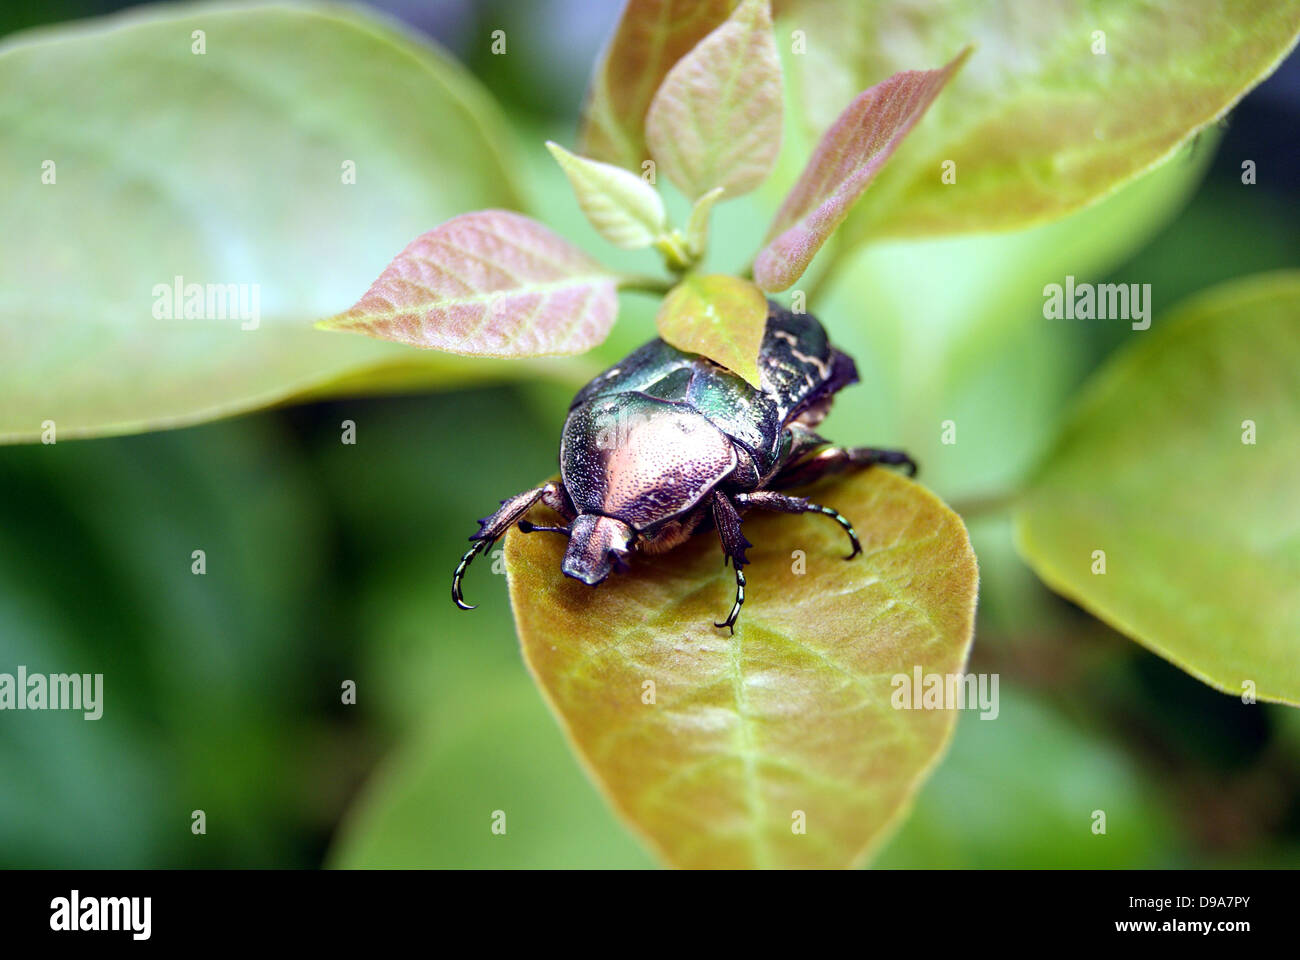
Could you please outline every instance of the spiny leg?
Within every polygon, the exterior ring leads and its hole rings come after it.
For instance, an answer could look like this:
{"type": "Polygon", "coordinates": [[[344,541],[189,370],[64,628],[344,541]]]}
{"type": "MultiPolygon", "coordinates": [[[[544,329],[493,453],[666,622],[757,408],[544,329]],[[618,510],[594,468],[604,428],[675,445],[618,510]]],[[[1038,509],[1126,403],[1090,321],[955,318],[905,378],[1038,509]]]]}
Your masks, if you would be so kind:
{"type": "Polygon", "coordinates": [[[846,533],[852,543],[852,551],[845,559],[852,559],[862,552],[860,541],[850,521],[833,508],[811,502],[807,498],[791,496],[771,491],[760,491],[751,493],[743,493],[735,495],[736,505],[743,507],[750,507],[789,513],[803,513],[816,512],[827,516],[836,521],[846,533]]]}
{"type": "Polygon", "coordinates": [[[464,575],[474,557],[488,549],[539,500],[556,510],[567,519],[572,519],[574,512],[563,486],[554,482],[550,482],[516,495],[501,502],[501,506],[494,514],[480,520],[480,529],[469,538],[474,544],[462,557],[453,575],[452,596],[454,602],[460,609],[469,610],[476,608],[464,602],[461,585],[464,575]]]}
{"type": "Polygon", "coordinates": [[[902,451],[863,447],[848,448],[842,447],[827,447],[786,467],[771,481],[771,487],[784,488],[805,485],[823,477],[856,469],[863,469],[877,464],[906,467],[909,476],[916,476],[918,464],[906,453],[902,451]]]}
{"type": "Polygon", "coordinates": [[[733,606],[726,620],[720,623],[715,622],[715,627],[726,627],[734,634],[734,627],[745,600],[745,578],[742,567],[747,563],[744,551],[752,545],[744,536],[741,530],[741,519],[736,508],[726,494],[716,490],[713,495],[713,515],[724,555],[724,565],[729,559],[734,567],[736,583],[736,593],[733,606]]]}

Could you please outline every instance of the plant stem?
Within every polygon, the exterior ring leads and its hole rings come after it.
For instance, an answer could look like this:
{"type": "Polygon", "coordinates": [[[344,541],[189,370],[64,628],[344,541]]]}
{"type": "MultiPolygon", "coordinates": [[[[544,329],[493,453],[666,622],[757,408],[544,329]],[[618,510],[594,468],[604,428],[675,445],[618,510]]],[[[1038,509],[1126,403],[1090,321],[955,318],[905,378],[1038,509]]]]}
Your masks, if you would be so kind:
{"type": "Polygon", "coordinates": [[[646,275],[628,275],[620,278],[618,285],[621,289],[662,295],[667,293],[676,283],[672,280],[646,275]]]}

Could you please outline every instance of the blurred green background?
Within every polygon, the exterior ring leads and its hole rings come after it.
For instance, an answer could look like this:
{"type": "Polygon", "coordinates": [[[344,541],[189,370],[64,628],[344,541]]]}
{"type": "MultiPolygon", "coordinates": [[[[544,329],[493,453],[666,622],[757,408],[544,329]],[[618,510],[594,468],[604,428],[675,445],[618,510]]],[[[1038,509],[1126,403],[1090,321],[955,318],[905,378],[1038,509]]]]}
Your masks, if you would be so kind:
{"type": "MultiPolygon", "coordinates": [[[[104,719],[57,713],[7,713],[0,718],[0,867],[278,866],[641,867],[652,864],[586,780],[523,668],[516,646],[503,577],[481,562],[466,588],[478,611],[460,614],[447,599],[448,578],[476,518],[553,470],[567,386],[500,384],[470,391],[310,404],[179,431],[0,450],[0,670],[106,673],[104,719]],[[493,809],[510,810],[509,835],[493,836],[486,827],[493,809]],[[190,574],[192,550],[206,551],[207,575],[190,574]],[[207,835],[190,833],[192,810],[206,811],[207,835]],[[356,445],[340,443],[342,421],[356,422],[356,445]],[[357,705],[340,702],[344,681],[356,681],[357,705]]],[[[972,670],[1001,673],[1001,716],[991,723],[966,713],[948,755],[877,864],[892,867],[1235,866],[1300,864],[1300,712],[1273,705],[1244,706],[1196,681],[1042,588],[1013,553],[1006,519],[982,507],[969,514],[984,586],[972,670]],[[1090,833],[1092,810],[1107,810],[1107,836],[1090,833]]],[[[901,369],[887,345],[847,328],[845,345],[873,375],[849,393],[824,432],[856,441],[931,450],[922,478],[960,507],[998,496],[1032,463],[1073,389],[1122,339],[1113,326],[1043,322],[1037,290],[1068,268],[1082,279],[1152,283],[1160,310],[1221,280],[1300,263],[1299,64],[1295,56],[1212,133],[1117,199],[1046,230],[1062,262],[1021,264],[1029,297],[986,298],[981,336],[955,339],[932,370],[901,369]],[[988,421],[991,441],[962,448],[961,460],[940,461],[918,432],[945,408],[988,421]],[[923,374],[936,409],[915,410],[882,384],[923,374]],[[1239,188],[1241,158],[1290,157],[1251,191],[1239,188]]],[[[597,2],[465,2],[377,4],[450,48],[500,100],[537,168],[531,187],[544,217],[589,242],[567,189],[536,146],[543,135],[571,144],[589,67],[618,10],[597,2]],[[497,27],[528,40],[510,57],[490,57],[484,38],[497,27]]],[[[837,311],[916,310],[933,326],[955,323],[939,293],[902,305],[877,303],[875,278],[915,263],[961,277],[1044,245],[1037,233],[880,249],[865,255],[817,307],[835,332],[837,311]]],[[[0,32],[114,10],[117,4],[59,2],[0,10],[0,32]]],[[[632,300],[602,358],[614,356],[652,331],[652,304],[632,300]]],[[[757,213],[741,204],[718,221],[715,244],[752,236],[757,213]]]]}

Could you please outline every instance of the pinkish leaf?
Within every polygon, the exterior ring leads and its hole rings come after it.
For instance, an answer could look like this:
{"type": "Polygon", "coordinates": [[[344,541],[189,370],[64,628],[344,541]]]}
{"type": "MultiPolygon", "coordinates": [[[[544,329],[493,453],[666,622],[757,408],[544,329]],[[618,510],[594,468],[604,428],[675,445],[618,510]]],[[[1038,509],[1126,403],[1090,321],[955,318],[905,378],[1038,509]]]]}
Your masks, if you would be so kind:
{"type": "Polygon", "coordinates": [[[641,163],[648,159],[644,136],[645,117],[653,96],[674,64],[717,26],[724,22],[732,9],[733,0],[628,0],[615,32],[599,60],[584,105],[578,152],[586,156],[640,171],[641,163]]]}
{"type": "Polygon", "coordinates": [[[459,354],[496,357],[519,357],[580,354],[604,340],[617,314],[617,276],[541,224],[521,215],[503,210],[487,210],[460,215],[413,240],[384,271],[356,305],[344,313],[316,324],[320,328],[346,331],[459,354]]]}
{"type": "Polygon", "coordinates": [[[779,152],[782,128],[782,69],[774,40],[769,0],[743,0],[729,19],[702,40],[668,72],[646,115],[646,139],[658,167],[693,200],[721,185],[730,199],[756,188],[771,172],[779,152]]]}
{"type": "Polygon", "coordinates": [[[759,252],[754,265],[754,279],[763,290],[778,291],[790,287],[800,276],[878,172],[970,53],[969,46],[942,69],[900,72],[859,94],[823,135],[799,179],[780,208],[767,235],[767,245],[759,252]]]}

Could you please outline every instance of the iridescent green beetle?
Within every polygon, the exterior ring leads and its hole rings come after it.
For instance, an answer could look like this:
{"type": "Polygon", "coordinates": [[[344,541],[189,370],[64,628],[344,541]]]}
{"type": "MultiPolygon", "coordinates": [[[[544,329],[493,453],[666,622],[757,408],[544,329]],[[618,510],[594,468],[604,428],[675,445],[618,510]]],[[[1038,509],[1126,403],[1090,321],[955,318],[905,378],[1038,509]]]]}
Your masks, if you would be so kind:
{"type": "Polygon", "coordinates": [[[760,389],[708,359],[679,350],[656,338],[587,384],[574,398],[562,433],[560,453],[561,483],[549,482],[503,501],[500,510],[482,520],[453,576],[452,597],[461,609],[473,609],[462,598],[461,582],[468,564],[517,522],[522,532],[553,531],[569,536],[562,573],[595,587],[633,551],[661,554],[703,529],[717,529],[724,555],[734,566],[737,592],[729,616],[715,626],[733,629],[745,597],[745,549],[751,545],[741,533],[741,514],[749,509],[822,513],[838,522],[852,542],[851,560],[862,551],[852,524],[835,510],[779,491],[806,484],[826,475],[877,464],[905,465],[914,476],[917,464],[903,452],[863,447],[836,447],[812,431],[827,415],[835,393],[859,380],[853,359],[830,345],[822,325],[810,314],[794,314],[771,302],[759,358],[760,389]],[[522,518],[538,500],[559,512],[566,526],[537,526],[522,518]]]}

